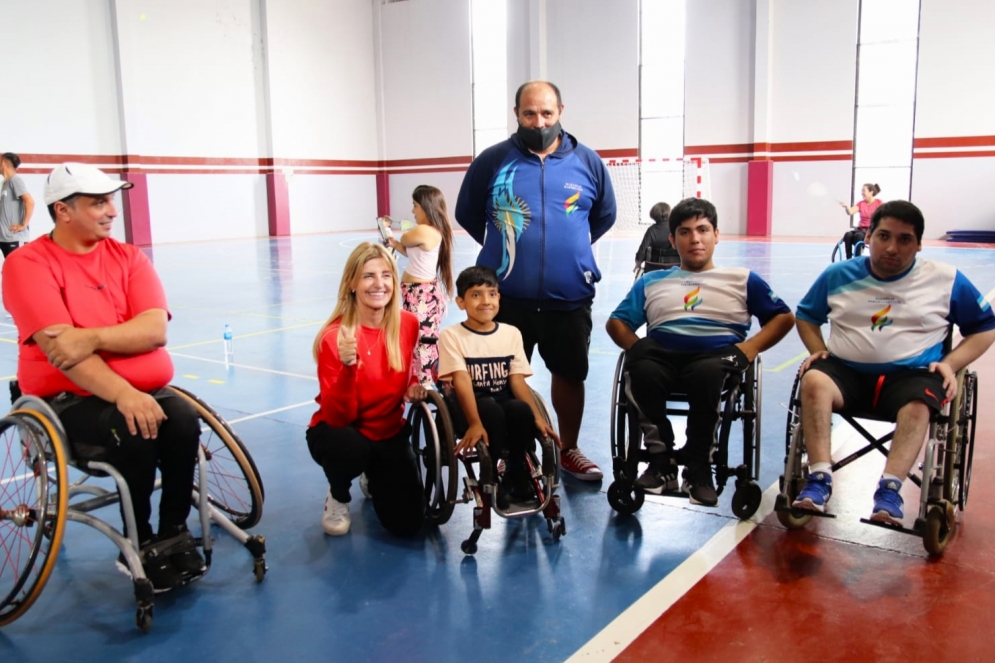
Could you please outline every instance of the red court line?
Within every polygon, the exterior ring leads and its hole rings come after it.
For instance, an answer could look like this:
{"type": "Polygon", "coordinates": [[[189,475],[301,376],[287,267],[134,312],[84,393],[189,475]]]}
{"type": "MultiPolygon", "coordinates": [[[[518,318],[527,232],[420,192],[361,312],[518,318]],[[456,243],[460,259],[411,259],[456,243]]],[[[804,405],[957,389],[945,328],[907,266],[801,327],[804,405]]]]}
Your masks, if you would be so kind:
{"type": "MultiPolygon", "coordinates": [[[[995,436],[995,413],[985,406],[995,385],[995,351],[991,351],[973,366],[979,375],[979,419],[969,506],[942,560],[929,560],[919,539],[857,523],[869,495],[862,496],[856,513],[836,502],[837,520],[818,519],[803,530],[788,533],[771,516],[614,660],[620,662],[647,661],[778,661],[815,660],[821,663],[860,661],[991,661],[990,615],[995,611],[995,486],[995,455],[989,448],[995,436]]],[[[917,500],[918,490],[903,490],[908,508],[917,500]]],[[[840,501],[842,489],[857,493],[853,485],[839,486],[833,501],[840,501]]]]}

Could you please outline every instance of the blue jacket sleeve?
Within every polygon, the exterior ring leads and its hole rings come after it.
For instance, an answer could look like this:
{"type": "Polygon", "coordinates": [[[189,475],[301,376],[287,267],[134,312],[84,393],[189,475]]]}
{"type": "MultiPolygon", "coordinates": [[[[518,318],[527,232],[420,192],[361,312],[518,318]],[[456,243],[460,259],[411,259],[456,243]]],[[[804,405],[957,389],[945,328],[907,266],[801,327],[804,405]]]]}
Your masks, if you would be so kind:
{"type": "Polygon", "coordinates": [[[595,178],[599,183],[598,195],[591,209],[589,219],[592,244],[611,229],[616,220],[617,208],[613,186],[606,167],[602,161],[594,153],[594,158],[590,160],[595,178]]]}
{"type": "Polygon", "coordinates": [[[476,241],[482,245],[485,238],[487,223],[487,199],[490,183],[501,157],[494,149],[499,146],[495,146],[486,150],[471,162],[463,180],[457,200],[455,210],[455,217],[458,224],[476,241]]]}
{"type": "Polygon", "coordinates": [[[986,299],[966,277],[958,270],[956,274],[951,294],[949,321],[957,325],[962,335],[967,336],[995,329],[995,320],[990,303],[986,299]]]}

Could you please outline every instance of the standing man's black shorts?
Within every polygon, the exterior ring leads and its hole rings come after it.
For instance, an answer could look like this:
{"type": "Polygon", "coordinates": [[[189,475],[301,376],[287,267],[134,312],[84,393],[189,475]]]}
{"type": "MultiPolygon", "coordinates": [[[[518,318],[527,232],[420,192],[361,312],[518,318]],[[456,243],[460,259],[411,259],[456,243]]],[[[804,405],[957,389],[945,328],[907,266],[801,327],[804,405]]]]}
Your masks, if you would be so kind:
{"type": "Polygon", "coordinates": [[[534,349],[538,345],[539,353],[549,371],[553,374],[571,382],[584,382],[589,370],[588,355],[593,324],[590,303],[569,311],[534,310],[533,306],[508,298],[501,297],[499,312],[495,319],[499,322],[517,327],[522,333],[525,355],[531,364],[534,349]]]}
{"type": "Polygon", "coordinates": [[[947,401],[942,375],[938,372],[930,372],[927,368],[902,370],[892,373],[881,375],[858,372],[836,357],[830,357],[813,362],[809,369],[827,374],[838,387],[843,397],[844,411],[851,416],[858,416],[862,413],[895,422],[899,410],[911,401],[923,401],[933,412],[939,412],[947,401]]]}

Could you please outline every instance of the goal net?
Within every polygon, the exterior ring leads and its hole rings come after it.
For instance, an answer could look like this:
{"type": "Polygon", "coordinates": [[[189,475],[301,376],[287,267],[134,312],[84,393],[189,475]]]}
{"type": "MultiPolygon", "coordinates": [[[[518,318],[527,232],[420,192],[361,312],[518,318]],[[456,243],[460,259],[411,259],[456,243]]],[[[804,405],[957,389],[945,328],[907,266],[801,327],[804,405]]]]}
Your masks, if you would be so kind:
{"type": "Polygon", "coordinates": [[[648,212],[657,202],[666,202],[673,206],[682,199],[690,197],[710,198],[710,186],[707,158],[689,157],[682,159],[606,159],[605,163],[613,184],[618,210],[614,230],[635,230],[653,223],[648,212]]]}

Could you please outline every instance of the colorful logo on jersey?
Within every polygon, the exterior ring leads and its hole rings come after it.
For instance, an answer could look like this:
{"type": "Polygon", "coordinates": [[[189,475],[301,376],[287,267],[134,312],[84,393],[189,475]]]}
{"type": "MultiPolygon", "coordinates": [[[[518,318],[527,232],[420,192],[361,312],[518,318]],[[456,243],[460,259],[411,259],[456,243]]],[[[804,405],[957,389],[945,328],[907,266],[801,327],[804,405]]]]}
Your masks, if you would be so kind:
{"type": "Polygon", "coordinates": [[[564,202],[564,206],[566,214],[569,215],[577,209],[577,202],[581,196],[580,191],[571,196],[564,202]]]}
{"type": "Polygon", "coordinates": [[[875,330],[880,330],[887,326],[892,324],[893,320],[886,315],[891,311],[891,305],[888,306],[874,314],[871,318],[872,324],[871,328],[873,332],[875,330]]]}
{"type": "Polygon", "coordinates": [[[683,297],[685,311],[691,310],[692,311],[701,304],[703,303],[703,298],[699,297],[700,291],[700,285],[683,297]]]}
{"type": "Polygon", "coordinates": [[[493,184],[493,194],[491,204],[494,225],[503,237],[501,262],[496,272],[500,278],[507,279],[514,267],[517,242],[531,221],[532,215],[528,205],[514,193],[514,179],[517,168],[516,162],[513,161],[501,169],[495,177],[493,184]]]}

